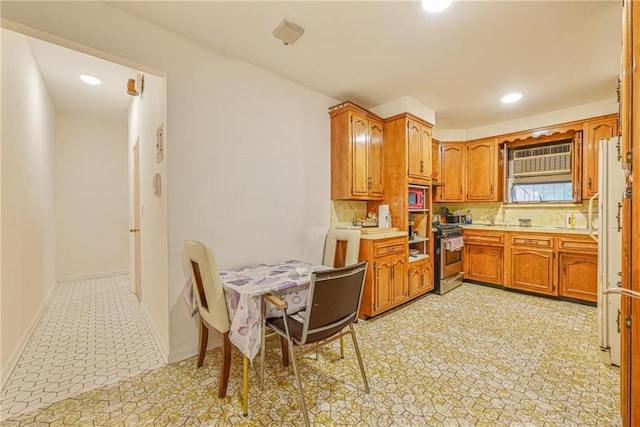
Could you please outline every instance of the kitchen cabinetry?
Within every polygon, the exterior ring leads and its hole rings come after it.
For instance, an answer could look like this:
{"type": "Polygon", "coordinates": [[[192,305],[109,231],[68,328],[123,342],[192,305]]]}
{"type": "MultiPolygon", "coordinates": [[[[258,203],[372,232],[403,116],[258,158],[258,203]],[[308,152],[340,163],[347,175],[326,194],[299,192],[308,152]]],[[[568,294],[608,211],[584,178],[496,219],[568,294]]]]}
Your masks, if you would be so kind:
{"type": "Polygon", "coordinates": [[[597,281],[598,273],[597,244],[594,240],[587,236],[564,236],[558,238],[559,274],[559,295],[563,297],[578,299],[595,303],[597,300],[597,281]]]}
{"type": "Polygon", "coordinates": [[[428,260],[421,260],[410,264],[408,275],[408,297],[413,298],[430,291],[434,289],[432,265],[428,260]]]}
{"type": "MultiPolygon", "coordinates": [[[[431,180],[431,125],[408,113],[404,113],[387,119],[384,123],[385,142],[384,147],[385,169],[384,184],[387,195],[383,203],[388,204],[393,220],[393,226],[398,227],[401,231],[416,232],[417,236],[409,235],[409,248],[419,251],[417,255],[409,257],[410,263],[426,258],[430,258],[431,252],[431,188],[428,184],[431,180]],[[408,201],[408,192],[410,188],[419,193],[420,206],[410,208],[408,201]]],[[[369,203],[368,208],[376,209],[379,203],[369,203]]]]}
{"type": "Polygon", "coordinates": [[[466,200],[471,202],[482,201],[498,201],[499,186],[498,183],[498,145],[496,139],[490,138],[471,142],[466,144],[466,200]]]}
{"type": "Polygon", "coordinates": [[[464,187],[466,180],[466,164],[465,160],[466,148],[465,144],[459,143],[440,143],[440,173],[442,186],[438,187],[435,192],[434,201],[441,202],[462,202],[465,200],[464,187]]]}
{"type": "Polygon", "coordinates": [[[429,185],[431,182],[431,169],[432,165],[431,161],[432,127],[425,123],[408,117],[407,122],[407,153],[408,165],[407,172],[409,184],[429,185]]]}
{"type": "Polygon", "coordinates": [[[617,135],[617,117],[614,115],[587,121],[583,126],[583,138],[582,153],[583,169],[582,192],[582,199],[588,199],[595,195],[598,191],[598,161],[599,141],[604,138],[607,139],[617,135]]]}
{"type": "Polygon", "coordinates": [[[331,196],[333,200],[383,200],[383,123],[380,118],[350,102],[345,102],[330,108],[329,112],[331,119],[331,196]]]}
{"type": "Polygon", "coordinates": [[[407,241],[405,236],[371,240],[367,239],[361,240],[359,261],[368,261],[368,268],[359,316],[362,318],[374,316],[390,309],[408,300],[408,293],[405,279],[407,276],[407,241]]]}
{"type": "Polygon", "coordinates": [[[528,234],[510,234],[509,260],[510,264],[505,287],[548,295],[557,296],[558,292],[556,285],[556,255],[554,251],[554,238],[548,235],[528,234]]]}
{"type": "Polygon", "coordinates": [[[505,233],[480,230],[470,230],[466,229],[464,233],[465,240],[463,265],[464,263],[465,280],[479,281],[485,283],[489,283],[497,285],[503,285],[504,264],[504,253],[505,233]]]}
{"type": "Polygon", "coordinates": [[[431,150],[431,174],[432,184],[434,184],[440,180],[440,161],[439,148],[440,144],[438,140],[432,139],[431,150]]]}

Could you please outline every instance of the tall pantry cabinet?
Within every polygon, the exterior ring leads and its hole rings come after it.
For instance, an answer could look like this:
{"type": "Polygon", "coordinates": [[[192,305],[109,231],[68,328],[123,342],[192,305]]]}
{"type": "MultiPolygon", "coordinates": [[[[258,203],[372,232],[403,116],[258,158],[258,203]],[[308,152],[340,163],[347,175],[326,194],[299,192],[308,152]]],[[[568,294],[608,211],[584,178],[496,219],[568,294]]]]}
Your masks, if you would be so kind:
{"type": "Polygon", "coordinates": [[[384,182],[386,194],[384,203],[389,204],[394,226],[408,232],[410,227],[417,235],[409,237],[409,248],[414,254],[409,256],[408,274],[405,301],[433,289],[433,243],[431,237],[431,219],[432,137],[432,125],[409,113],[405,113],[385,119],[384,124],[385,144],[384,148],[385,168],[384,182]],[[409,187],[421,193],[422,206],[410,208],[408,201],[409,187]]]}

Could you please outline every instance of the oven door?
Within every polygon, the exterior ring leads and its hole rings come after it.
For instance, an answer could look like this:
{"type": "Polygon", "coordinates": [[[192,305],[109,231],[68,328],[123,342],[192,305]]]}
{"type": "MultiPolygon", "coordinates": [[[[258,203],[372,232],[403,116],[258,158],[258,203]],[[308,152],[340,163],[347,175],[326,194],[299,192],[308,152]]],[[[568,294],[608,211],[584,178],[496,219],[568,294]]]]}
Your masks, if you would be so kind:
{"type": "Polygon", "coordinates": [[[463,253],[463,249],[459,250],[450,251],[445,249],[447,240],[445,237],[441,242],[441,261],[440,278],[444,279],[450,276],[464,272],[463,271],[463,265],[462,259],[463,253]]]}

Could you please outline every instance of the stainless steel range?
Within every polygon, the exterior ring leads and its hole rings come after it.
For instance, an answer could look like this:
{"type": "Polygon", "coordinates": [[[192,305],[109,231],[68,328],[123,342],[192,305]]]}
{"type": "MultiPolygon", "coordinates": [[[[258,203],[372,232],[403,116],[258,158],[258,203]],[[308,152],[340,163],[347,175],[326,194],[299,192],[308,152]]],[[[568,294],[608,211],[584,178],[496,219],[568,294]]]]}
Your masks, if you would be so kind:
{"type": "Polygon", "coordinates": [[[435,284],[434,293],[440,295],[444,294],[461,285],[462,281],[460,280],[463,275],[463,228],[458,224],[438,224],[433,224],[434,234],[434,278],[435,284]]]}

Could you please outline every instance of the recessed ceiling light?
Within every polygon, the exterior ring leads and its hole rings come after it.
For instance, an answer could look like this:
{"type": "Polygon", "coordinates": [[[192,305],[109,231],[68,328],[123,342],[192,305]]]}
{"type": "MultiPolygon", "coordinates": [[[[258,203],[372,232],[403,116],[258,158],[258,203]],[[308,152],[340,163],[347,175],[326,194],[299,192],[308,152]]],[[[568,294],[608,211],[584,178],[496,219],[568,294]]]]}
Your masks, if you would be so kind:
{"type": "Polygon", "coordinates": [[[518,101],[523,97],[523,93],[519,92],[515,92],[504,95],[501,99],[502,103],[512,103],[518,101]]]}
{"type": "Polygon", "coordinates": [[[101,84],[101,80],[93,76],[85,74],[79,76],[80,79],[85,83],[91,85],[99,85],[101,84]]]}
{"type": "Polygon", "coordinates": [[[422,7],[426,12],[433,13],[441,11],[448,7],[454,0],[422,0],[422,7]]]}

